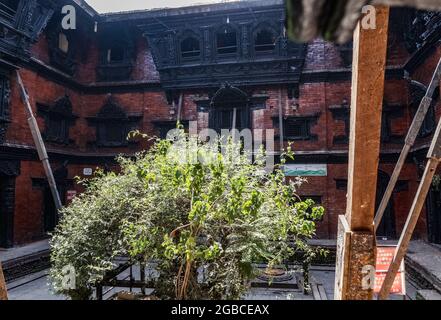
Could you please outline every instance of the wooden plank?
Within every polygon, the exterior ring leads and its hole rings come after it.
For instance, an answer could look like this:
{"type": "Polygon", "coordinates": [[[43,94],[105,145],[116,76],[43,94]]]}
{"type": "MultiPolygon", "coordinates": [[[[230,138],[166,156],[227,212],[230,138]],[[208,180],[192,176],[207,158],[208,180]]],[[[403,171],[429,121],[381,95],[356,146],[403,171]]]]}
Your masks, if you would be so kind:
{"type": "Polygon", "coordinates": [[[425,118],[429,108],[432,103],[435,90],[439,85],[441,74],[441,59],[440,59],[424,97],[420,103],[418,110],[413,120],[405,141],[405,145],[403,148],[390,180],[375,217],[375,230],[376,232],[381,223],[385,211],[397,182],[400,174],[411,148],[414,144],[425,118]]]}
{"type": "MultiPolygon", "coordinates": [[[[375,267],[375,247],[374,222],[378,166],[379,160],[382,112],[388,36],[389,16],[389,7],[380,6],[376,8],[376,29],[363,29],[359,21],[354,34],[354,50],[352,80],[351,115],[349,154],[347,207],[345,217],[351,234],[344,245],[340,244],[338,250],[336,274],[335,295],[335,300],[370,300],[374,297],[372,288],[363,287],[363,268],[368,265],[375,267]]],[[[344,233],[349,233],[340,227],[338,239],[345,239],[344,233]]]]}
{"type": "Polygon", "coordinates": [[[0,300],[8,300],[8,297],[6,284],[3,272],[2,265],[1,261],[0,260],[0,300]]]}
{"type": "Polygon", "coordinates": [[[401,264],[408,249],[409,244],[416,226],[423,207],[425,204],[426,198],[432,184],[433,178],[441,160],[441,121],[439,121],[438,126],[431,145],[428,155],[428,162],[416,195],[411,208],[402,233],[398,243],[398,247],[383,284],[378,297],[381,301],[387,299],[389,295],[395,278],[400,268],[401,264]]]}
{"type": "Polygon", "coordinates": [[[336,250],[336,267],[334,293],[334,300],[344,300],[346,295],[347,287],[347,277],[349,266],[349,261],[348,259],[350,246],[349,248],[351,234],[349,226],[344,215],[340,215],[338,218],[337,249],[336,250]]]}
{"type": "Polygon", "coordinates": [[[379,160],[382,110],[383,103],[389,16],[389,7],[376,7],[377,29],[362,29],[359,23],[354,34],[354,52],[351,107],[351,117],[348,178],[348,195],[346,217],[352,231],[373,231],[373,225],[375,210],[378,164],[379,160]]]}
{"type": "Polygon", "coordinates": [[[49,162],[49,159],[44,142],[41,135],[37,122],[33,113],[29,98],[21,78],[19,71],[17,69],[16,75],[21,97],[25,107],[25,111],[28,118],[27,120],[33,139],[35,145],[39,156],[40,161],[42,162],[43,166],[48,182],[53,197],[54,205],[57,210],[58,214],[62,207],[62,203],[59,194],[56,183],[51,166],[49,162]]]}

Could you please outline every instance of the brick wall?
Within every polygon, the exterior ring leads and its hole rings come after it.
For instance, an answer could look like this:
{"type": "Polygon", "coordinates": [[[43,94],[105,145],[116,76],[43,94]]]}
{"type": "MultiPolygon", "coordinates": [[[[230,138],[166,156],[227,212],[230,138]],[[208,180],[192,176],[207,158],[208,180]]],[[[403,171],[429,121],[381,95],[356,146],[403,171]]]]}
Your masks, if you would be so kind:
{"type": "MultiPolygon", "coordinates": [[[[96,70],[99,54],[96,35],[86,37],[87,52],[78,52],[78,69],[73,79],[78,85],[68,85],[51,77],[48,73],[25,67],[20,70],[34,109],[37,103],[52,105],[55,100],[67,94],[72,101],[74,114],[79,117],[70,129],[70,137],[75,142],[69,146],[61,146],[48,143],[48,150],[58,155],[52,166],[56,169],[62,165],[63,152],[84,160],[73,160],[68,163],[68,178],[72,179],[77,175],[81,176],[84,168],[95,168],[103,165],[102,157],[108,159],[119,153],[134,153],[134,148],[95,148],[92,143],[96,138],[95,128],[89,124],[87,118],[96,116],[110,94],[127,113],[141,113],[140,130],[150,135],[159,134],[154,121],[175,120],[177,110],[173,110],[167,101],[165,93],[159,88],[133,86],[140,82],[158,83],[159,77],[146,41],[141,35],[137,35],[136,44],[137,52],[133,71],[129,83],[122,89],[110,86],[97,93],[86,89],[96,82],[96,70]]],[[[249,92],[268,95],[266,108],[252,111],[252,127],[256,129],[274,129],[273,118],[278,116],[280,91],[284,116],[303,116],[318,115],[317,123],[311,127],[311,133],[317,136],[316,140],[294,142],[294,149],[299,154],[318,152],[329,154],[346,154],[347,145],[334,145],[334,137],[345,134],[344,122],[334,119],[330,107],[351,100],[351,83],[349,79],[324,82],[309,82],[300,84],[300,99],[289,100],[286,86],[276,85],[246,88],[249,92]]],[[[42,166],[33,155],[33,159],[21,160],[21,174],[16,181],[15,243],[20,244],[36,240],[44,236],[42,219],[44,207],[42,191],[32,187],[32,178],[45,178],[42,166]]],[[[321,196],[326,212],[324,219],[318,225],[318,238],[335,238],[337,229],[337,216],[345,213],[346,191],[337,189],[336,180],[347,180],[347,164],[342,161],[328,160],[328,177],[311,177],[299,191],[301,196],[321,196]]],[[[331,44],[316,40],[309,45],[304,72],[346,69],[338,49],[331,44]]],[[[403,116],[390,122],[393,134],[405,135],[412,116],[408,106],[409,101],[408,80],[387,80],[384,102],[403,108],[403,116]]],[[[7,143],[31,147],[33,143],[17,87],[13,80],[11,96],[12,121],[7,134],[7,143]]],[[[405,166],[400,179],[408,181],[408,190],[396,193],[393,200],[398,234],[402,228],[418,184],[417,169],[410,163],[405,166]]],[[[195,100],[209,97],[208,90],[184,90],[182,120],[197,121],[199,129],[208,128],[208,113],[198,112],[195,100]]],[[[427,83],[441,53],[441,47],[410,75],[412,79],[427,83]]],[[[389,55],[389,65],[402,65],[408,58],[402,46],[392,34],[389,55]]],[[[32,50],[34,58],[50,65],[47,38],[43,34],[32,50]]],[[[426,237],[426,219],[423,213],[416,233],[417,237],[426,237]]],[[[386,153],[401,148],[400,143],[382,145],[382,151],[386,153]]],[[[380,169],[390,175],[393,169],[393,162],[380,164],[380,169]]],[[[39,128],[44,131],[45,121],[38,116],[39,128]]],[[[148,147],[146,142],[142,142],[135,150],[148,147]]],[[[81,193],[81,187],[74,184],[74,189],[81,193]]],[[[428,141],[418,141],[420,146],[428,141]]],[[[441,117],[438,107],[437,114],[441,117]]]]}

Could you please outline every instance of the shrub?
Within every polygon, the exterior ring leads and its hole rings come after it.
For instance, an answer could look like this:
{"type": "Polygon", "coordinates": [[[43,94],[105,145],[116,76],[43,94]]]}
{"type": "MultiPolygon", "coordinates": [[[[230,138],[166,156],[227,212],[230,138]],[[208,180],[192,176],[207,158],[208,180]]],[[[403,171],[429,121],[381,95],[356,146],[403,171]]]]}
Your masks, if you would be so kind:
{"type": "MultiPolygon", "coordinates": [[[[52,251],[51,258],[52,262],[51,277],[56,292],[67,294],[74,298],[89,298],[93,286],[102,279],[106,272],[113,269],[115,256],[128,255],[135,262],[158,261],[159,278],[155,280],[156,295],[164,299],[238,299],[248,290],[250,281],[257,275],[253,263],[259,262],[271,265],[281,264],[294,255],[300,252],[306,261],[318,253],[307,245],[306,240],[315,235],[315,221],[323,216],[324,209],[310,200],[301,201],[295,192],[305,180],[298,178],[288,183],[280,166],[270,173],[265,172],[264,151],[255,156],[255,161],[250,164],[247,152],[241,152],[241,145],[230,142],[220,146],[224,152],[219,154],[219,144],[204,144],[181,133],[178,143],[167,140],[158,140],[150,150],[138,154],[135,159],[119,158],[121,173],[100,173],[94,178],[86,182],[87,190],[62,211],[63,217],[51,241],[52,251]],[[76,271],[76,290],[63,290],[63,267],[72,265],[76,271]]],[[[289,150],[282,158],[282,163],[292,155],[289,150]]]]}

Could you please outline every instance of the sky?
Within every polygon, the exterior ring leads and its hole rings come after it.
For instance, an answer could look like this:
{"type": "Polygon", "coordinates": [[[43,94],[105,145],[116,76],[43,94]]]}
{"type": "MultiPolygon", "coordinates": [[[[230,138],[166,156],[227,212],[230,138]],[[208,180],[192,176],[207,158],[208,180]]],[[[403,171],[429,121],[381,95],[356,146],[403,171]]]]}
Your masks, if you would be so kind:
{"type": "Polygon", "coordinates": [[[222,0],[157,0],[86,0],[87,3],[100,13],[114,12],[127,11],[147,9],[160,8],[171,7],[169,8],[186,6],[196,4],[211,3],[222,2],[222,0]]]}

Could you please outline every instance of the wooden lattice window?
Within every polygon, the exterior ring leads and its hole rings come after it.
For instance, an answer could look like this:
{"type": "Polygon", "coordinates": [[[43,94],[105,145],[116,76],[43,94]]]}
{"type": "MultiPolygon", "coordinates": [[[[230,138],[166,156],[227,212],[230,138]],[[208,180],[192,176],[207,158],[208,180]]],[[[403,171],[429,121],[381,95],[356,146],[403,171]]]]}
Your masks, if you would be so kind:
{"type": "Polygon", "coordinates": [[[237,37],[237,32],[232,27],[226,26],[225,25],[217,34],[217,50],[218,54],[231,54],[236,53],[238,48],[237,37]]]}
{"type": "Polygon", "coordinates": [[[286,119],[284,122],[284,133],[287,139],[292,140],[311,140],[310,123],[309,119],[296,118],[292,118],[290,119],[286,119]]]}
{"type": "Polygon", "coordinates": [[[256,33],[255,42],[255,51],[258,52],[262,52],[271,51],[275,50],[276,44],[276,35],[269,29],[262,29],[256,33]]]}
{"type": "Polygon", "coordinates": [[[194,37],[186,37],[181,43],[181,52],[182,58],[195,58],[199,57],[201,53],[200,46],[200,41],[194,37]]]}
{"type": "Polygon", "coordinates": [[[123,47],[118,45],[115,45],[108,49],[107,54],[107,62],[110,63],[118,63],[123,62],[125,58],[124,49],[123,47]]]}
{"type": "Polygon", "coordinates": [[[45,141],[54,143],[68,145],[71,141],[69,135],[70,128],[74,123],[77,117],[73,114],[72,109],[72,105],[70,100],[68,96],[64,96],[56,101],[53,106],[49,107],[42,105],[37,105],[38,113],[41,116],[45,119],[45,129],[43,133],[43,137],[45,141]]]}
{"type": "Polygon", "coordinates": [[[129,145],[128,134],[130,131],[138,129],[139,120],[143,117],[139,114],[129,114],[110,96],[97,115],[97,116],[89,119],[96,128],[96,145],[102,147],[124,147],[129,145]]]}

